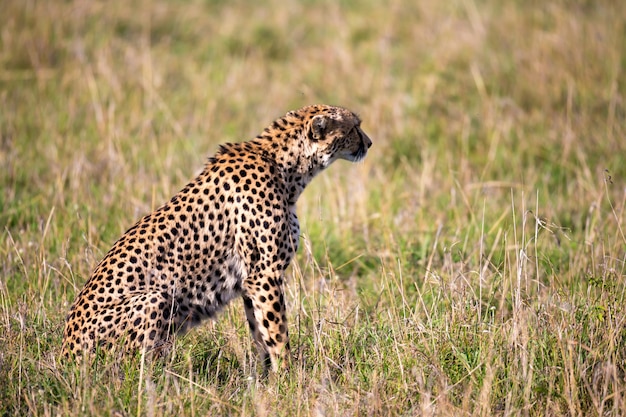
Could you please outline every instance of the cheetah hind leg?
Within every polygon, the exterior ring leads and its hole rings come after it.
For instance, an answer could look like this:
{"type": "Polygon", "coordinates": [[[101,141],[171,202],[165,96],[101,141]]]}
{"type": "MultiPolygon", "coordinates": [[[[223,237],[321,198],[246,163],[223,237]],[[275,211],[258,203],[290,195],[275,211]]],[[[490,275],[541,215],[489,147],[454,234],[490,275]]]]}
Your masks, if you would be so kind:
{"type": "MultiPolygon", "coordinates": [[[[109,343],[119,345],[114,348],[128,352],[145,352],[149,358],[160,358],[168,355],[172,346],[172,336],[176,332],[171,320],[173,316],[171,296],[164,292],[136,293],[124,298],[113,308],[109,308],[109,317],[117,324],[116,326],[121,332],[117,335],[109,335],[109,343]]],[[[102,313],[104,317],[108,313],[102,313]]]]}

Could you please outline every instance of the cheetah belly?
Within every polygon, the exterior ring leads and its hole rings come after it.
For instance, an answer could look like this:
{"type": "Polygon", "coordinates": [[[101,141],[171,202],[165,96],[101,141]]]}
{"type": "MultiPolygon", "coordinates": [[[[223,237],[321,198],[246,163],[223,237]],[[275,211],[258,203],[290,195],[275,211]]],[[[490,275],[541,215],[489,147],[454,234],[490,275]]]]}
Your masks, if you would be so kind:
{"type": "Polygon", "coordinates": [[[219,311],[233,299],[241,295],[242,283],[248,275],[243,260],[236,254],[231,252],[225,258],[208,276],[192,278],[194,290],[186,293],[181,293],[176,296],[175,319],[178,332],[184,332],[205,320],[214,318],[219,311]]]}

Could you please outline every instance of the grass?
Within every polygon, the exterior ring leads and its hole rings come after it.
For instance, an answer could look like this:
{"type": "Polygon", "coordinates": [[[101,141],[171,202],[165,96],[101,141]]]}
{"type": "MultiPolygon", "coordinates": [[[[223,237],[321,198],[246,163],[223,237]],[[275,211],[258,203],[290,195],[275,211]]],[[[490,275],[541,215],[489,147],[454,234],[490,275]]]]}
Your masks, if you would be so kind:
{"type": "Polygon", "coordinates": [[[244,1],[43,2],[10,0],[3,3],[0,29],[0,415],[338,415],[597,416],[626,414],[626,299],[626,189],[626,77],[626,8],[618,1],[501,2],[496,0],[406,1],[271,1],[263,6],[244,1]],[[318,102],[345,106],[359,112],[374,145],[363,164],[337,163],[313,182],[298,202],[304,243],[288,274],[289,319],[294,359],[292,372],[256,380],[257,364],[240,303],[235,303],[218,319],[177,340],[173,356],[155,364],[139,358],[104,358],[91,370],[59,358],[64,317],[75,295],[108,248],[137,218],[163,202],[194,176],[221,142],[247,140],[289,109],[318,102]]]}

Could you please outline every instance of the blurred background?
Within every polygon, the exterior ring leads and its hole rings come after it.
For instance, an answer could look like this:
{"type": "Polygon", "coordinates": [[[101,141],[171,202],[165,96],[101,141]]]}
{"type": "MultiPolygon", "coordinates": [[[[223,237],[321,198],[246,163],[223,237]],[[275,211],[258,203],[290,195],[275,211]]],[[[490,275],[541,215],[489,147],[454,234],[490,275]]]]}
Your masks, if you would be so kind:
{"type": "Polygon", "coordinates": [[[149,414],[141,398],[152,398],[152,415],[199,410],[217,413],[259,414],[258,403],[288,414],[301,409],[288,400],[298,398],[306,414],[511,415],[598,415],[623,409],[624,329],[626,157],[626,6],[621,1],[371,0],[253,2],[241,0],[39,1],[7,0],[0,7],[0,322],[0,414],[104,413],[102,409],[149,414]],[[284,398],[269,389],[250,390],[245,379],[255,361],[239,305],[227,310],[224,321],[187,337],[172,369],[209,388],[173,393],[178,380],[167,371],[149,391],[139,375],[127,375],[124,383],[106,380],[107,392],[57,361],[64,316],[73,298],[112,243],[141,216],[163,203],[195,176],[221,143],[249,140],[286,112],[315,102],[343,106],[358,113],[374,145],[363,163],[338,162],[312,182],[298,204],[304,244],[288,276],[297,371],[278,391],[293,394],[284,398]]]}

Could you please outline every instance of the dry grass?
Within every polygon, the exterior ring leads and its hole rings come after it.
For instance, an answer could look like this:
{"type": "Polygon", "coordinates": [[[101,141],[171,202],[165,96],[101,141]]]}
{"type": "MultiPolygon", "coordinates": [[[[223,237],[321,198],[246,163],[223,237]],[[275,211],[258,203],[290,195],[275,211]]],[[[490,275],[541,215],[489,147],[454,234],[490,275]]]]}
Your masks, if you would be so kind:
{"type": "Polygon", "coordinates": [[[624,228],[626,195],[625,8],[619,1],[500,2],[495,0],[410,1],[270,2],[262,6],[248,2],[144,0],[140,2],[4,1],[0,28],[0,415],[504,415],[625,415],[626,328],[626,240],[624,228]],[[338,163],[314,181],[298,203],[304,244],[289,274],[290,329],[295,360],[292,372],[262,381],[252,379],[257,366],[241,307],[233,304],[219,319],[178,340],[175,354],[165,363],[102,361],[96,369],[84,369],[59,359],[63,319],[77,291],[114,240],[140,216],[164,201],[195,175],[220,142],[246,140],[287,110],[318,102],[342,105],[359,112],[375,146],[362,164],[338,163]]]}

